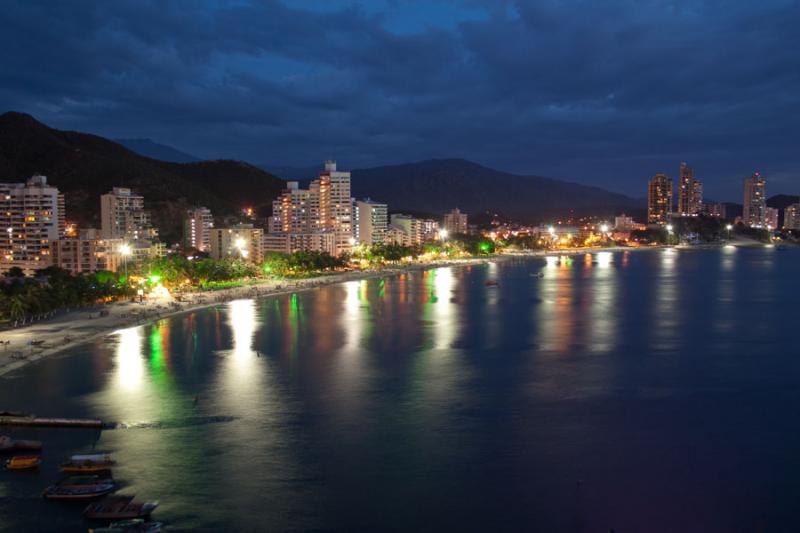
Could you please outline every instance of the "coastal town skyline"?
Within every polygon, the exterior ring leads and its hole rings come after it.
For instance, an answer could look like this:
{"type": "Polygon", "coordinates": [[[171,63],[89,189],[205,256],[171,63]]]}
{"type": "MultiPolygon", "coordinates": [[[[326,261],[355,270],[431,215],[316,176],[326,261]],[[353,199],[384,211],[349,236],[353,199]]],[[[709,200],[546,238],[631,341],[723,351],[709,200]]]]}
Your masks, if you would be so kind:
{"type": "Polygon", "coordinates": [[[798,82],[790,73],[794,62],[792,21],[798,16],[795,4],[777,1],[722,6],[711,2],[645,3],[630,17],[625,3],[448,2],[300,2],[209,3],[138,6],[134,3],[80,3],[69,7],[40,2],[13,2],[2,13],[7,66],[1,77],[4,107],[30,113],[61,129],[87,131],[111,138],[149,138],[205,159],[234,158],[260,165],[305,167],[331,157],[351,169],[445,157],[466,158],[497,169],[569,180],[639,196],[641,176],[670,171],[674,161],[690,160],[705,183],[705,195],[718,201],[736,201],[738,194],[729,197],[730,184],[757,170],[770,178],[772,192],[790,194],[800,174],[795,153],[798,82]],[[59,66],[29,70],[26,65],[59,66]]]}

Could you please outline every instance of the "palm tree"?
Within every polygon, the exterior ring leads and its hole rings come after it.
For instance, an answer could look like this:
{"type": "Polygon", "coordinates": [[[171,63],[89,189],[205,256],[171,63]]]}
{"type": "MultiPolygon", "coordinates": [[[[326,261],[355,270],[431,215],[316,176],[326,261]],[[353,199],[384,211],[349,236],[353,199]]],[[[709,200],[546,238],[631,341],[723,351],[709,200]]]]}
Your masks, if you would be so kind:
{"type": "Polygon", "coordinates": [[[22,295],[17,294],[9,298],[9,318],[16,323],[22,320],[24,321],[26,314],[26,308],[25,301],[22,295]]]}

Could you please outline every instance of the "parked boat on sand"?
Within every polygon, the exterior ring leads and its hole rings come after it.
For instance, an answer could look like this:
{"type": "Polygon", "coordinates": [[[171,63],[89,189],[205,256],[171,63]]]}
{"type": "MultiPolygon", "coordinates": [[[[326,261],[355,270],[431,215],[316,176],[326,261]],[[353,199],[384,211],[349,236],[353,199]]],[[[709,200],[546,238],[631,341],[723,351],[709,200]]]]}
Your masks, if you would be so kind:
{"type": "Polygon", "coordinates": [[[62,463],[60,466],[61,471],[65,473],[88,473],[106,471],[110,469],[115,463],[109,454],[93,454],[91,455],[75,455],[71,457],[69,461],[62,463]]]}
{"type": "Polygon", "coordinates": [[[41,462],[40,456],[36,455],[22,455],[13,457],[5,462],[5,468],[8,470],[24,470],[37,468],[41,462]]]}
{"type": "Polygon", "coordinates": [[[148,502],[133,502],[134,496],[114,496],[89,505],[84,511],[84,516],[89,519],[98,520],[106,519],[111,520],[117,520],[139,518],[144,518],[150,515],[160,503],[156,501],[148,502]]]}

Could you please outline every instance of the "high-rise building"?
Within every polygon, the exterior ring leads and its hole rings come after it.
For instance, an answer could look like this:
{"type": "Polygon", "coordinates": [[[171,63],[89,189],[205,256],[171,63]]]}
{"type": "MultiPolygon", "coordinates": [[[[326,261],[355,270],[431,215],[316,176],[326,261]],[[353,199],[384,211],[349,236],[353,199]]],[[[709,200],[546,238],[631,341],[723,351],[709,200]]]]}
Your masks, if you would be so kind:
{"type": "Polygon", "coordinates": [[[450,235],[459,234],[466,234],[468,231],[468,219],[467,214],[463,213],[457,208],[444,215],[444,222],[443,227],[450,235]]]}
{"type": "Polygon", "coordinates": [[[279,197],[273,201],[273,212],[268,228],[270,233],[307,233],[317,229],[312,214],[309,190],[300,189],[297,181],[290,181],[279,197]]]}
{"type": "Polygon", "coordinates": [[[765,213],[766,228],[770,230],[775,230],[779,228],[779,211],[777,208],[767,207],[765,213]]]}
{"type": "Polygon", "coordinates": [[[211,211],[205,207],[198,207],[187,211],[186,217],[184,220],[184,246],[206,252],[210,251],[210,232],[214,225],[211,211]]]}
{"type": "Polygon", "coordinates": [[[27,273],[32,273],[37,269],[52,265],[51,244],[64,235],[65,229],[65,218],[64,197],[57,188],[49,185],[45,176],[35,175],[23,183],[0,183],[0,271],[6,271],[14,267],[20,267],[27,273]]]}
{"type": "Polygon", "coordinates": [[[401,244],[408,246],[417,246],[422,244],[424,227],[423,221],[406,214],[392,214],[390,220],[391,225],[395,226],[401,229],[405,235],[405,236],[402,240],[401,244]]]}
{"type": "Polygon", "coordinates": [[[744,224],[751,227],[760,228],[765,228],[767,223],[766,216],[766,183],[764,178],[757,172],[744,180],[744,188],[743,211],[742,220],[744,224]]]}
{"type": "Polygon", "coordinates": [[[99,230],[95,229],[80,229],[74,237],[64,237],[53,243],[52,248],[52,254],[53,264],[74,274],[88,273],[100,271],[117,271],[123,260],[120,250],[123,241],[119,239],[103,239],[99,230]]]}
{"type": "Polygon", "coordinates": [[[791,230],[800,230],[800,203],[795,203],[787,206],[784,212],[784,229],[791,230]]]}
{"type": "Polygon", "coordinates": [[[157,230],[152,226],[150,215],[144,208],[144,196],[133,194],[130,188],[114,187],[111,192],[101,196],[101,229],[103,238],[110,239],[122,239],[129,242],[144,241],[151,241],[157,237],[157,230]]]}
{"type": "Polygon", "coordinates": [[[227,228],[214,228],[210,230],[211,237],[210,256],[214,259],[236,258],[255,263],[261,263],[264,259],[264,249],[263,230],[259,228],[254,228],[252,224],[240,224],[227,228]]]}
{"type": "Polygon", "coordinates": [[[681,216],[697,216],[703,211],[703,191],[702,182],[694,178],[694,172],[692,168],[688,166],[686,162],[680,163],[680,175],[678,205],[678,214],[681,216]]]}
{"type": "Polygon", "coordinates": [[[332,231],[335,235],[337,255],[351,250],[353,235],[352,220],[351,177],[350,172],[337,171],[336,161],[328,160],[318,178],[311,183],[309,190],[309,203],[311,218],[313,225],[312,230],[323,231],[332,231]]]}
{"type": "Polygon", "coordinates": [[[666,225],[669,221],[672,214],[672,180],[662,173],[658,173],[649,181],[648,192],[648,224],[666,225]]]}
{"type": "Polygon", "coordinates": [[[370,245],[378,245],[384,243],[388,224],[388,208],[387,204],[378,203],[368,199],[357,202],[359,226],[359,244],[370,245]]]}
{"type": "Polygon", "coordinates": [[[422,235],[423,241],[430,241],[438,239],[439,237],[440,226],[438,221],[433,219],[424,219],[421,221],[422,225],[422,235]]]}

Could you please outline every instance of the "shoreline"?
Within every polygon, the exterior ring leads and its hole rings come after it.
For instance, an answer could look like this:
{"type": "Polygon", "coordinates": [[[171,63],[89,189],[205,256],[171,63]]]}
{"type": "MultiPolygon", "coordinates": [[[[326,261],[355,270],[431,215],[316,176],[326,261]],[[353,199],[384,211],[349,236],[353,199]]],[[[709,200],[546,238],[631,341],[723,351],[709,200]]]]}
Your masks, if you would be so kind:
{"type": "Polygon", "coordinates": [[[483,258],[452,259],[433,262],[404,265],[389,268],[328,274],[293,280],[266,280],[251,284],[221,289],[171,294],[165,297],[146,299],[142,304],[131,299],[88,309],[69,311],[57,317],[0,333],[0,340],[5,341],[0,350],[0,379],[12,372],[34,362],[109,335],[120,329],[148,325],[160,320],[222,304],[236,299],[280,296],[346,282],[397,276],[407,272],[447,267],[460,267],[483,264],[510,259],[511,256],[500,255],[483,258]],[[22,358],[14,358],[15,354],[22,354],[22,358]],[[41,344],[32,345],[31,340],[41,344]]]}
{"type": "Polygon", "coordinates": [[[0,378],[31,363],[111,334],[120,329],[148,325],[159,320],[225,303],[234,299],[279,296],[345,282],[395,276],[408,272],[455,266],[460,267],[519,258],[543,258],[554,255],[580,255],[605,252],[611,253],[662,250],[668,249],[685,250],[719,248],[729,245],[740,247],[766,246],[760,243],[740,242],[691,246],[667,245],[640,247],[617,247],[558,250],[531,250],[479,258],[453,259],[424,263],[415,263],[382,269],[343,272],[293,280],[265,280],[251,284],[221,289],[180,293],[158,298],[149,298],[141,304],[133,300],[119,301],[107,305],[67,312],[57,317],[0,333],[0,340],[5,342],[0,349],[0,378]],[[22,354],[22,358],[15,358],[14,354],[22,354]],[[32,346],[31,341],[40,343],[32,346]],[[102,317],[100,311],[106,312],[102,317]]]}

